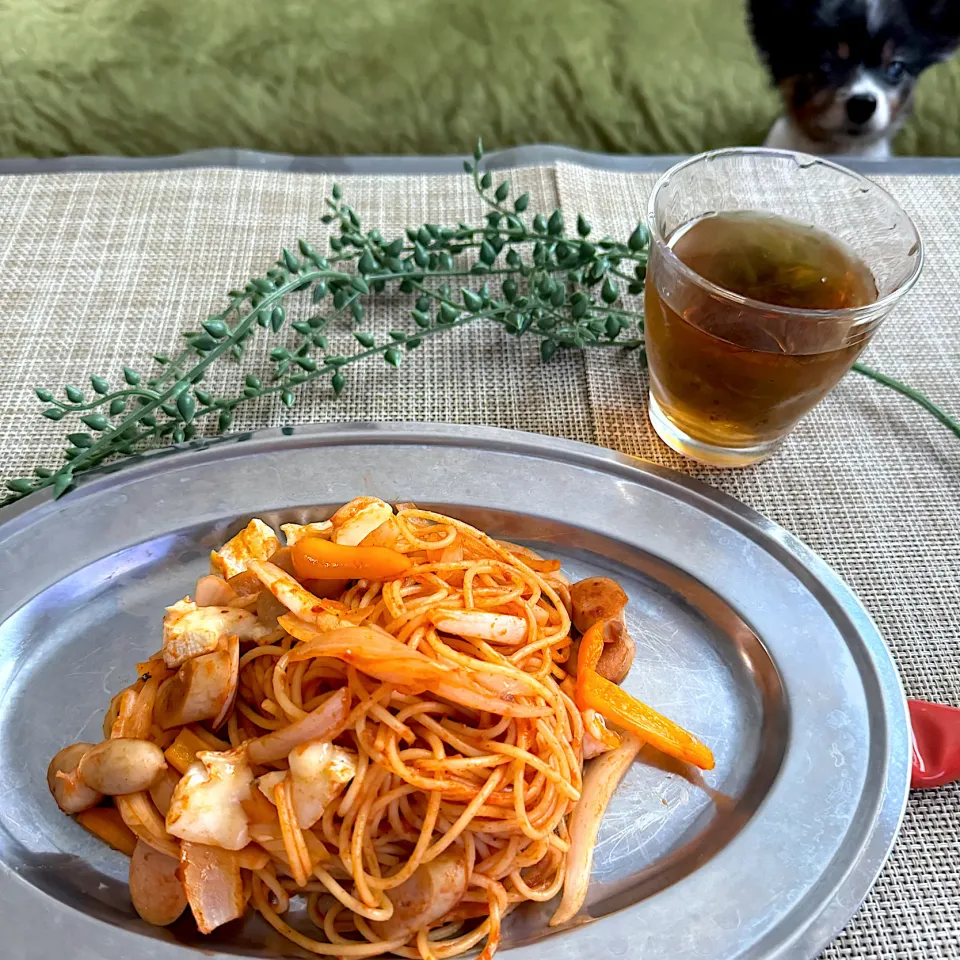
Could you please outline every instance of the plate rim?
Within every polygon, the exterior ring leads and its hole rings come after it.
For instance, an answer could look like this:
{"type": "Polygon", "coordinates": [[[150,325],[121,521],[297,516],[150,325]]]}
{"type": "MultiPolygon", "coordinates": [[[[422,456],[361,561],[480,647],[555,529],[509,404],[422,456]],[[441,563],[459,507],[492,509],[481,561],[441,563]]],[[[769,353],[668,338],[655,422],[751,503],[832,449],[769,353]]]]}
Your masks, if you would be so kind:
{"type": "MultiPolygon", "coordinates": [[[[678,495],[702,511],[733,525],[738,531],[764,546],[789,569],[803,568],[816,579],[854,627],[868,652],[889,719],[887,727],[895,733],[902,727],[910,744],[906,695],[892,655],[879,630],[857,595],[823,559],[786,529],[730,495],[692,476],[605,448],[575,440],[497,427],[419,422],[369,422],[361,421],[273,427],[199,440],[154,450],[82,475],[68,497],[74,502],[157,473],[207,461],[270,453],[279,448],[393,444],[449,447],[458,445],[508,453],[517,453],[599,470],[678,495]]],[[[857,911],[879,875],[896,840],[905,813],[909,790],[909,749],[896,754],[896,736],[890,742],[884,786],[869,834],[828,901],[796,927],[788,941],[764,942],[779,931],[786,916],[744,955],[759,960],[813,957],[829,944],[857,911]]],[[[57,507],[48,487],[0,510],[0,550],[5,540],[57,507]]],[[[32,598],[20,595],[14,605],[0,602],[0,623],[32,598]]],[[[11,878],[26,886],[5,863],[0,863],[0,893],[11,878]]],[[[516,946],[513,955],[527,957],[530,947],[516,946]]],[[[32,894],[41,892],[30,884],[32,894]]]]}

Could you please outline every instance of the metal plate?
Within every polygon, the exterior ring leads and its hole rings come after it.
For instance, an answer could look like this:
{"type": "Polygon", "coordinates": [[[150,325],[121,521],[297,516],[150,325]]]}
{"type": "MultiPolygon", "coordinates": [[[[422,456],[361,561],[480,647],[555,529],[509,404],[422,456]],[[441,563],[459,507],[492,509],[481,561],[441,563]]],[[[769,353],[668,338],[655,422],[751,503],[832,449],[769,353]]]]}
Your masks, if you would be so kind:
{"type": "Polygon", "coordinates": [[[165,931],[141,923],[128,904],[124,858],[108,850],[57,810],[45,787],[45,765],[60,746],[78,739],[97,740],[108,697],[130,681],[133,662],[159,647],[161,607],[189,592],[208,555],[253,514],[274,521],[317,519],[357,494],[417,501],[509,538],[540,544],[575,577],[602,572],[617,577],[629,594],[628,624],[639,649],[626,688],[698,733],[717,753],[717,768],[700,780],[645,753],[618,790],[600,832],[588,905],[568,928],[546,932],[547,907],[521,909],[506,924],[503,956],[515,960],[634,956],[699,960],[813,957],[852,915],[878,873],[902,818],[908,786],[909,731],[903,693],[889,654],[867,614],[839,579],[791,535],[723,494],[687,478],[598,448],[543,437],[472,427],[366,424],[272,430],[151,457],[87,479],[78,491],[55,503],[40,495],[5,510],[0,530],[0,919],[6,954],[31,960],[68,953],[79,960],[184,960],[189,946],[224,955],[298,955],[256,918],[201,939],[187,918],[165,931]]]}

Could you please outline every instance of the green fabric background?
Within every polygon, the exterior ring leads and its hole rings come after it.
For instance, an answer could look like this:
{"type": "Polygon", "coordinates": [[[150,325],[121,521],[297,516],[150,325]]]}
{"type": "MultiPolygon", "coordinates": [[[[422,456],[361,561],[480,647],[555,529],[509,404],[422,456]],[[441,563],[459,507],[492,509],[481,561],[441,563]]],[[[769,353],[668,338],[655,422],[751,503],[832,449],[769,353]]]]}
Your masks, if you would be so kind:
{"type": "MultiPolygon", "coordinates": [[[[760,142],[777,112],[777,102],[748,40],[741,0],[353,0],[352,4],[317,0],[0,0],[0,156],[43,156],[86,153],[157,155],[218,145],[307,154],[447,153],[465,151],[480,134],[490,148],[535,142],[563,143],[593,150],[641,153],[688,152],[724,145],[760,142]]],[[[914,116],[896,145],[899,153],[960,154],[960,60],[931,70],[923,79],[914,116]]]]}

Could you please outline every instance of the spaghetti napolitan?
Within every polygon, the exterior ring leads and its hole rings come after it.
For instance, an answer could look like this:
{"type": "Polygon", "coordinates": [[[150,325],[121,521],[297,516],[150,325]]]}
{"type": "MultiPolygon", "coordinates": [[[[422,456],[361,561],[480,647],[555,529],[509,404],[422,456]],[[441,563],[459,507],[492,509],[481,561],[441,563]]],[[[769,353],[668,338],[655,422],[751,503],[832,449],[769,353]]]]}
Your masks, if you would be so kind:
{"type": "Polygon", "coordinates": [[[211,557],[213,573],[165,614],[163,650],[137,666],[139,680],[113,698],[104,723],[104,744],[72,744],[52,760],[48,779],[59,806],[131,859],[131,897],[140,915],[150,923],[171,924],[188,905],[204,934],[254,908],[282,935],[314,954],[358,958],[387,953],[426,960],[454,957],[483,942],[483,960],[496,952],[503,918],[520,903],[563,897],[554,922],[566,921],[583,904],[595,830],[611,792],[645,739],[681,758],[710,767],[713,758],[702,744],[610,683],[602,658],[626,639],[621,608],[603,613],[602,597],[620,590],[592,591],[593,601],[576,607],[560,565],[444,515],[358,497],[323,523],[283,525],[287,545],[263,521],[255,520],[211,557]],[[295,896],[305,897],[311,933],[285,919],[295,896]],[[609,751],[610,762],[600,766],[584,781],[584,758],[609,751]],[[585,636],[579,641],[570,620],[576,612],[585,636]]]}

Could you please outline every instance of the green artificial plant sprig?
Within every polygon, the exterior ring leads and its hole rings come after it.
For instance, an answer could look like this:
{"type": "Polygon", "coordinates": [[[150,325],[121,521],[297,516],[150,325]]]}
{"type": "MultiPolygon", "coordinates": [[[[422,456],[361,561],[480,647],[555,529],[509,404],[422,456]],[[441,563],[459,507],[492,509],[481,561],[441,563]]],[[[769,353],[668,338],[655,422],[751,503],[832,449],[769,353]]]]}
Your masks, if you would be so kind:
{"type": "MultiPolygon", "coordinates": [[[[643,364],[643,315],[622,298],[643,293],[649,240],[645,226],[640,222],[625,241],[593,238],[591,224],[580,214],[574,233],[568,231],[561,210],[531,214],[529,193],[512,196],[509,181],[494,182],[492,172],[483,169],[483,147],[478,143],[473,158],[463,163],[488,211],[482,226],[423,224],[390,239],[375,228],[368,231],[334,184],[322,222],[333,227],[327,255],[320,255],[308,241],[298,240],[296,255],[286,248],[266,273],[229,292],[227,307],[184,334],[184,344],[174,356],[155,354],[157,370],[151,377],[124,366],[122,387],[114,388],[100,375],[90,377],[90,395],[70,384],[63,389],[64,400],[43,388],[36,391],[48,420],[73,422],[59,468],[36,467],[33,476],[9,480],[6,503],[49,486],[57,497],[69,489],[78,474],[114,458],[134,454],[164,442],[190,441],[202,427],[211,434],[229,430],[238,406],[273,395],[290,408],[303,388],[326,379],[335,398],[346,388],[350,365],[376,357],[398,368],[405,353],[434,338],[476,321],[492,321],[512,335],[537,338],[542,362],[550,362],[560,350],[594,348],[638,349],[643,364]],[[202,386],[208,369],[222,359],[243,364],[250,339],[258,334],[278,338],[269,353],[268,370],[243,371],[233,389],[217,397],[202,386]],[[410,297],[410,326],[379,338],[362,327],[370,300],[388,291],[410,297]],[[330,352],[327,334],[338,322],[352,330],[358,349],[347,356],[330,352]],[[306,319],[287,324],[289,297],[308,297],[314,313],[306,319]]],[[[960,437],[960,426],[918,391],[859,364],[857,370],[919,402],[960,437]]]]}
{"type": "Polygon", "coordinates": [[[103,376],[92,375],[90,394],[70,384],[59,398],[49,389],[37,389],[47,419],[75,421],[58,469],[38,467],[33,476],[8,481],[8,502],[50,485],[57,497],[69,488],[78,474],[113,458],[137,453],[160,442],[192,440],[203,426],[209,433],[228,430],[241,403],[275,395],[290,408],[303,386],[327,379],[334,397],[345,389],[350,365],[376,356],[399,368],[404,354],[428,340],[475,321],[490,320],[512,335],[537,337],[544,363],[560,350],[599,347],[642,348],[642,313],[624,306],[620,286],[634,294],[642,292],[648,237],[641,223],[624,244],[607,237],[594,244],[588,222],[579,216],[576,236],[568,236],[561,212],[530,214],[528,193],[513,197],[507,180],[494,185],[492,174],[483,170],[481,144],[466,165],[478,193],[490,209],[482,226],[424,224],[388,239],[376,228],[365,232],[356,211],[344,202],[340,188],[334,184],[323,223],[335,225],[326,257],[302,239],[295,254],[286,248],[267,272],[228,294],[228,307],[184,334],[184,345],[175,356],[156,354],[157,371],[151,377],[124,366],[122,387],[113,388],[103,376]],[[235,390],[216,397],[202,386],[207,370],[222,358],[242,362],[250,339],[259,332],[284,339],[269,351],[269,371],[244,372],[235,390]],[[380,338],[362,328],[369,300],[388,290],[410,296],[412,327],[380,338]],[[359,349],[348,355],[331,354],[326,333],[338,321],[350,323],[359,349]],[[308,319],[287,324],[288,297],[308,294],[316,313],[308,319]]]}

